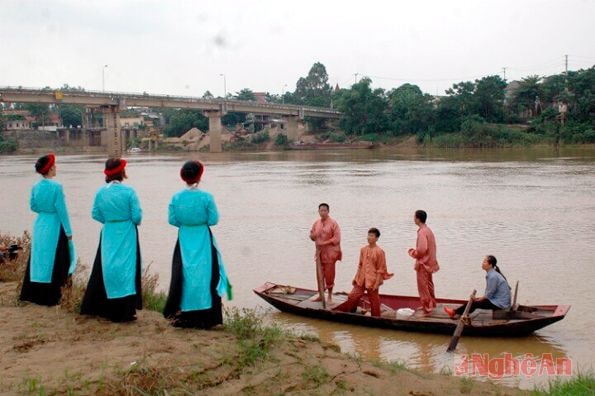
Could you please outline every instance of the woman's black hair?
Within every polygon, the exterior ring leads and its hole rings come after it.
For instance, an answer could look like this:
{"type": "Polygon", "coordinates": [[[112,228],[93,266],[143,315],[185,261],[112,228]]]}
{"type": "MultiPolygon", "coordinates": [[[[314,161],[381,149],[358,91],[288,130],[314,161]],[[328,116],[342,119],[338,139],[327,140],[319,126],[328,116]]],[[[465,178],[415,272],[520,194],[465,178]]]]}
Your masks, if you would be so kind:
{"type": "Polygon", "coordinates": [[[40,172],[50,161],[50,156],[48,155],[44,155],[37,160],[35,164],[35,168],[36,172],[43,175],[47,174],[49,170],[44,173],[40,172]]]}
{"type": "MultiPolygon", "coordinates": [[[[124,180],[125,173],[125,169],[121,169],[123,170],[115,174],[108,176],[106,174],[105,181],[107,183],[108,183],[115,180],[120,181],[124,180]]],[[[121,164],[121,160],[117,158],[111,158],[106,161],[105,166],[105,170],[109,170],[117,168],[121,164]]]]}
{"type": "Polygon", "coordinates": [[[187,182],[187,184],[193,184],[200,180],[200,176],[203,170],[203,166],[200,162],[196,161],[188,161],[184,163],[181,169],[180,174],[183,180],[187,182]]]}
{"type": "Polygon", "coordinates": [[[487,255],[486,258],[488,263],[506,280],[506,278],[503,274],[500,269],[497,265],[497,260],[495,256],[491,255],[487,255]]]}

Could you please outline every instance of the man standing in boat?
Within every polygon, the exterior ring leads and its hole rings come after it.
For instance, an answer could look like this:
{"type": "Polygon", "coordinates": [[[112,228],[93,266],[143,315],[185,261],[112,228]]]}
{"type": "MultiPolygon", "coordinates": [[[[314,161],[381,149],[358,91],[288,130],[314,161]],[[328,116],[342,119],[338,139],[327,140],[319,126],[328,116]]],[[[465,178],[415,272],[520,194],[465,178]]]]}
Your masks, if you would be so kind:
{"type": "Polygon", "coordinates": [[[387,269],[385,252],[377,245],[377,241],[380,236],[380,231],[376,228],[369,228],[367,237],[368,245],[361,247],[357,272],[352,282],[353,288],[348,296],[348,300],[335,308],[335,310],[345,312],[354,312],[364,294],[367,293],[371,308],[371,315],[378,317],[381,315],[380,305],[379,288],[383,281],[391,278],[394,274],[388,273],[387,269]]]}
{"type": "Polygon", "coordinates": [[[436,307],[436,302],[435,291],[432,274],[439,270],[439,266],[436,257],[436,244],[435,237],[431,229],[425,224],[427,219],[427,213],[422,210],[417,210],[414,215],[414,223],[418,226],[416,248],[409,248],[408,255],[416,260],[414,266],[417,276],[417,285],[421,303],[421,308],[423,311],[424,316],[429,316],[436,307]]]}
{"type": "Polygon", "coordinates": [[[324,283],[324,287],[328,292],[328,304],[332,303],[332,293],[334,285],[335,273],[335,268],[336,262],[342,259],[342,253],[340,244],[341,236],[340,229],[338,223],[329,216],[329,205],[326,203],[320,203],[318,209],[320,219],[315,221],[310,231],[310,239],[315,242],[316,249],[315,260],[322,266],[322,270],[324,283]]]}

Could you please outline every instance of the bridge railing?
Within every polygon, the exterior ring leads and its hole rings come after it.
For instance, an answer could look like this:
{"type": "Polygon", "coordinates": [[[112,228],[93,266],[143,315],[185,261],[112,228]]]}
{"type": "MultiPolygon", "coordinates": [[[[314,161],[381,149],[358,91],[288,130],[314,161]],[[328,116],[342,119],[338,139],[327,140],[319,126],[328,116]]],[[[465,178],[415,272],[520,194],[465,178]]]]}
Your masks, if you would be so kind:
{"type": "Polygon", "coordinates": [[[41,94],[54,93],[58,91],[67,95],[78,96],[88,96],[98,98],[109,98],[114,101],[119,98],[171,100],[189,103],[201,103],[215,105],[244,105],[252,106],[263,109],[271,109],[282,110],[289,109],[300,112],[305,112],[334,115],[338,115],[341,113],[334,109],[289,104],[267,103],[263,103],[255,101],[247,101],[235,99],[206,99],[188,96],[172,95],[140,93],[117,92],[111,91],[102,91],[67,89],[66,90],[49,88],[36,88],[17,86],[7,86],[5,87],[0,87],[0,95],[2,91],[16,93],[41,94]]]}

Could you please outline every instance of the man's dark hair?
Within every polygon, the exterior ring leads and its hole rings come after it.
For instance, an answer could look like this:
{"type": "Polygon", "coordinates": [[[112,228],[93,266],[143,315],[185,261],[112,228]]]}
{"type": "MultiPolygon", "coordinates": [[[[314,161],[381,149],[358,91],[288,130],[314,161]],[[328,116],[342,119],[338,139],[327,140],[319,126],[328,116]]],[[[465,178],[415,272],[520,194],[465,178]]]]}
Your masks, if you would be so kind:
{"type": "Polygon", "coordinates": [[[415,217],[421,221],[424,225],[427,219],[427,214],[425,211],[421,210],[417,210],[415,213],[415,217]]]}
{"type": "Polygon", "coordinates": [[[326,206],[326,209],[330,211],[330,208],[328,204],[326,203],[320,203],[318,207],[318,209],[319,209],[324,206],[325,208],[326,206]]]}
{"type": "Polygon", "coordinates": [[[381,234],[379,230],[378,229],[373,227],[368,230],[368,234],[372,233],[376,235],[376,238],[379,238],[381,234]]]}

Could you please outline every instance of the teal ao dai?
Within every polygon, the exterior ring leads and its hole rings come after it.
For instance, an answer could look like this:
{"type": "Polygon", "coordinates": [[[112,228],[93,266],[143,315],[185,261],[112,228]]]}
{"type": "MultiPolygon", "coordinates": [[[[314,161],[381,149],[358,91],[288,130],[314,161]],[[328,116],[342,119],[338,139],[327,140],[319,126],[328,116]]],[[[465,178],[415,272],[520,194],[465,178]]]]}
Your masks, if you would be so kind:
{"type": "Polygon", "coordinates": [[[101,256],[103,279],[107,297],[111,299],[124,297],[136,294],[135,278],[136,274],[137,250],[137,231],[136,226],[140,225],[142,218],[142,211],[138,197],[134,189],[116,181],[112,181],[99,189],[96,194],[92,211],[92,218],[103,224],[101,235],[101,256]]]}
{"type": "Polygon", "coordinates": [[[228,281],[221,256],[214,237],[211,241],[211,234],[208,227],[217,224],[219,219],[218,211],[213,197],[210,193],[194,188],[185,188],[174,195],[169,206],[169,224],[179,228],[178,235],[182,261],[182,292],[180,308],[183,312],[208,309],[212,307],[212,299],[210,291],[210,285],[212,277],[212,255],[211,242],[214,246],[218,258],[220,278],[217,287],[217,293],[221,296],[228,291],[228,281]]]}
{"type": "MultiPolygon", "coordinates": [[[[72,231],[62,185],[58,182],[50,179],[42,178],[32,189],[30,199],[30,209],[38,214],[33,226],[31,250],[30,281],[41,283],[51,283],[57,246],[61,228],[63,228],[66,235],[71,237],[72,231]]],[[[70,261],[69,275],[74,272],[76,264],[76,256],[73,243],[69,240],[70,256],[70,261]]]]}

